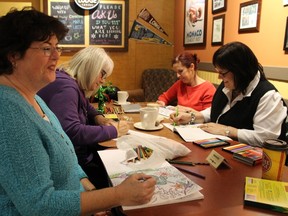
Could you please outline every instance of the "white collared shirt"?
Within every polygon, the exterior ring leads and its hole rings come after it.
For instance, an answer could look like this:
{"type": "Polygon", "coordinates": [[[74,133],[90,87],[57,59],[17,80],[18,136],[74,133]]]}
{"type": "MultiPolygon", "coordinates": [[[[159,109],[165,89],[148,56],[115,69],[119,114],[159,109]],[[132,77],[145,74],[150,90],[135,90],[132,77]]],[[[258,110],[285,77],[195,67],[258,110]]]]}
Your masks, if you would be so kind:
{"type": "MultiPolygon", "coordinates": [[[[281,132],[281,128],[283,120],[287,118],[287,108],[283,104],[282,98],[280,94],[274,90],[271,90],[264,94],[260,100],[255,114],[253,120],[253,124],[254,130],[242,129],[238,129],[238,141],[241,142],[247,143],[254,146],[262,146],[263,142],[268,138],[274,139],[278,138],[281,132]]],[[[237,101],[241,101],[245,97],[250,97],[253,91],[256,87],[260,80],[260,72],[258,72],[247,88],[246,95],[240,94],[231,102],[232,95],[232,91],[224,87],[222,91],[228,97],[228,102],[221,113],[217,120],[217,123],[220,116],[225,113],[235,105],[237,101]]],[[[200,112],[203,114],[205,122],[209,122],[210,120],[211,107],[200,112]]]]}

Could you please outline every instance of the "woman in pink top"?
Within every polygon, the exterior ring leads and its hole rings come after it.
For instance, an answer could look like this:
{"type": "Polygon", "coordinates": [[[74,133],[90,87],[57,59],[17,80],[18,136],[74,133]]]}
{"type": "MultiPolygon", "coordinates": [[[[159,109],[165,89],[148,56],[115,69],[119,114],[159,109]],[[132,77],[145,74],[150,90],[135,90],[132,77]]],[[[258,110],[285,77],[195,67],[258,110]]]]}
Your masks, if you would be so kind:
{"type": "Polygon", "coordinates": [[[167,91],[160,95],[157,101],[161,106],[164,106],[175,100],[177,100],[178,107],[183,111],[188,111],[192,108],[198,111],[203,110],[211,106],[212,99],[216,89],[212,83],[201,78],[197,75],[198,63],[201,61],[196,57],[198,55],[187,52],[183,52],[176,57],[172,62],[173,69],[177,74],[179,80],[172,85],[167,91]]]}

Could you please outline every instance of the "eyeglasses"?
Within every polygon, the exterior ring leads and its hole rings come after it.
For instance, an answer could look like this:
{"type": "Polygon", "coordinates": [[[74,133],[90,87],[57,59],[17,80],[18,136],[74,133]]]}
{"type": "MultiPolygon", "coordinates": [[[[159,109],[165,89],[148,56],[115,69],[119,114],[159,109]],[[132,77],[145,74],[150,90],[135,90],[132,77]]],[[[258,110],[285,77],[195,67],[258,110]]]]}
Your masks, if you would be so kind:
{"type": "Polygon", "coordinates": [[[62,51],[62,47],[54,47],[50,46],[52,47],[28,47],[31,49],[37,49],[42,50],[45,56],[50,57],[55,50],[56,50],[59,55],[61,55],[62,51]]]}
{"type": "Polygon", "coordinates": [[[230,72],[232,72],[228,70],[228,71],[223,72],[219,71],[216,69],[217,73],[223,77],[225,77],[227,73],[228,74],[230,72]]]}
{"type": "Polygon", "coordinates": [[[101,79],[103,79],[103,80],[107,78],[107,74],[105,70],[101,70],[101,79]]]}

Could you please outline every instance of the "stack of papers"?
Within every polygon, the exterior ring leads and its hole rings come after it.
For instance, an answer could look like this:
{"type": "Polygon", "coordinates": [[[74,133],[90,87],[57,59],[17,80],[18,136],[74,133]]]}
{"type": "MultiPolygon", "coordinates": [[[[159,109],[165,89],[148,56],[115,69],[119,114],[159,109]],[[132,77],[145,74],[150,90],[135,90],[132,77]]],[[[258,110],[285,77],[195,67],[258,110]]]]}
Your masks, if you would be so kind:
{"type": "Polygon", "coordinates": [[[162,161],[158,161],[152,165],[151,164],[150,168],[141,169],[141,161],[140,164],[131,165],[122,162],[127,160],[127,150],[114,149],[116,150],[108,150],[98,151],[99,154],[105,166],[113,185],[115,186],[119,184],[123,181],[130,175],[134,173],[142,172],[146,174],[154,177],[157,181],[155,188],[155,192],[150,202],[146,204],[142,205],[134,206],[123,206],[124,211],[125,210],[150,207],[160,205],[182,202],[186,201],[202,199],[205,197],[199,192],[202,188],[187,177],[183,174],[177,169],[164,160],[162,161]]]}
{"type": "Polygon", "coordinates": [[[199,140],[214,138],[216,138],[224,140],[231,140],[229,137],[220,135],[216,135],[208,133],[203,130],[199,128],[197,124],[195,125],[184,125],[174,126],[173,124],[169,123],[164,123],[162,124],[171,130],[171,131],[176,132],[181,136],[184,141],[189,142],[193,142],[199,140]]]}

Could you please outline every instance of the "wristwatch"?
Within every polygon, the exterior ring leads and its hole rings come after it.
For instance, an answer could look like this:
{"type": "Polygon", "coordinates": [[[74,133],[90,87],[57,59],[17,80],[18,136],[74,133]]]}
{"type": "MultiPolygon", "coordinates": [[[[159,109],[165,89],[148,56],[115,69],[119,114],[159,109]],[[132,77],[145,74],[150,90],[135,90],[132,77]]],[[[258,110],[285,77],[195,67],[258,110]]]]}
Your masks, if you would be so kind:
{"type": "Polygon", "coordinates": [[[225,132],[225,136],[229,137],[230,133],[229,126],[227,126],[225,132]]]}
{"type": "Polygon", "coordinates": [[[196,116],[194,112],[190,112],[191,118],[190,122],[189,123],[190,125],[195,123],[196,116]]]}

